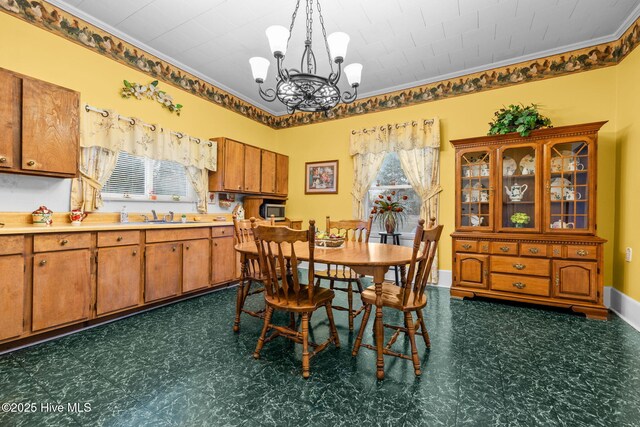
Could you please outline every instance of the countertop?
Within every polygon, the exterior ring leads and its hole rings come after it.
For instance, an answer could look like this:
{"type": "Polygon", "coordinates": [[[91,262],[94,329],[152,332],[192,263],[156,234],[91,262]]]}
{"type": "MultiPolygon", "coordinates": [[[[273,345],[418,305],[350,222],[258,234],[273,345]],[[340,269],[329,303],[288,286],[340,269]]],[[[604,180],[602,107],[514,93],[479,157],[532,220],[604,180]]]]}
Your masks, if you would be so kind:
{"type": "Polygon", "coordinates": [[[99,231],[132,230],[167,229],[168,228],[192,228],[207,227],[232,226],[234,222],[228,221],[201,221],[203,222],[181,223],[142,223],[138,222],[130,223],[84,223],[78,226],[71,225],[70,223],[43,227],[30,225],[6,225],[0,228],[0,235],[25,234],[60,233],[99,231]]]}

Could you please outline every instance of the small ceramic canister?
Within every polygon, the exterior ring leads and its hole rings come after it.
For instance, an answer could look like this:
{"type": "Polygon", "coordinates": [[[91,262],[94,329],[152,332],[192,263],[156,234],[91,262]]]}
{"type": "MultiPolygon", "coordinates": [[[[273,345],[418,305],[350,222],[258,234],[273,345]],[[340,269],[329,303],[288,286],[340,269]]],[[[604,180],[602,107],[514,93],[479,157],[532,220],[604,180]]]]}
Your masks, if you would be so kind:
{"type": "Polygon", "coordinates": [[[48,226],[52,224],[53,216],[53,212],[45,206],[40,206],[38,209],[32,212],[32,220],[34,226],[42,226],[40,227],[48,226]]]}
{"type": "Polygon", "coordinates": [[[83,212],[83,210],[79,209],[74,209],[69,214],[71,222],[72,225],[77,226],[81,225],[82,221],[88,214],[83,212]]]}

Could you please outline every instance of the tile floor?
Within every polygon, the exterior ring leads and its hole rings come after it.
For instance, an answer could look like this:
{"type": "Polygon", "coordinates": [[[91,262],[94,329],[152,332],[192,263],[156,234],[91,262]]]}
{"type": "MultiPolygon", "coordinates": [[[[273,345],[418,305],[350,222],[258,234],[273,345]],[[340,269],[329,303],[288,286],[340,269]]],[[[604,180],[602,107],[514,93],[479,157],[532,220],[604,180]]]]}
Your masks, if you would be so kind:
{"type": "MultiPolygon", "coordinates": [[[[447,289],[431,288],[426,316],[433,343],[430,353],[421,348],[423,376],[415,379],[410,361],[386,359],[387,379],[375,381],[375,354],[364,348],[356,359],[349,354],[355,335],[348,332],[345,312],[336,313],[342,348],[330,348],[311,361],[311,378],[305,381],[300,374],[300,348],[280,338],[267,345],[259,362],[251,358],[261,323],[254,318],[243,318],[241,334],[231,332],[235,290],[229,289],[189,300],[0,357],[0,403],[91,403],[90,413],[0,413],[0,426],[63,426],[67,425],[108,426],[230,426],[359,425],[418,426],[459,425],[482,426],[502,425],[515,426],[640,426],[640,334],[614,315],[609,322],[589,321],[578,315],[532,307],[485,301],[450,301],[447,289]]],[[[312,318],[315,336],[319,341],[329,333],[325,316],[319,313],[312,318]]],[[[395,312],[385,312],[385,320],[399,319],[395,312]]],[[[371,341],[370,324],[364,339],[371,341]]],[[[407,346],[399,339],[398,349],[407,346]]]]}

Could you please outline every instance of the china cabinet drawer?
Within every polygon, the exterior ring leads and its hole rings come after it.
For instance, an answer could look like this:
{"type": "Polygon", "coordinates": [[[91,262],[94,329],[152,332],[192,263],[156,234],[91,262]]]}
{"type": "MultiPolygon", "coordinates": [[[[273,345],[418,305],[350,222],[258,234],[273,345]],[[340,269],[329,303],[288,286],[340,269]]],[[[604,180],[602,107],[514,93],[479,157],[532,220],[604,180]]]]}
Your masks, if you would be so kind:
{"type": "Polygon", "coordinates": [[[0,236],[0,255],[21,254],[24,250],[24,236],[20,235],[14,236],[0,236]]]}
{"type": "Polygon", "coordinates": [[[550,279],[545,278],[517,275],[493,274],[491,276],[491,288],[492,290],[542,296],[550,296],[550,279]]]}
{"type": "Polygon", "coordinates": [[[97,246],[100,247],[116,246],[131,245],[140,244],[140,231],[112,231],[108,232],[97,232],[97,246]]]}
{"type": "Polygon", "coordinates": [[[233,227],[229,226],[222,226],[218,227],[212,227],[211,233],[211,237],[220,237],[233,236],[233,227]]]}
{"type": "Polygon", "coordinates": [[[72,249],[89,248],[91,244],[91,233],[72,233],[64,234],[61,233],[57,234],[34,235],[34,252],[42,252],[66,250],[72,249]]]}
{"type": "Polygon", "coordinates": [[[520,256],[547,257],[547,245],[543,244],[529,243],[520,243],[520,256]]]}
{"type": "Polygon", "coordinates": [[[478,250],[478,242],[476,241],[462,240],[456,240],[455,246],[455,250],[458,252],[477,252],[478,250]]]}
{"type": "Polygon", "coordinates": [[[491,271],[501,273],[523,274],[541,276],[549,276],[550,272],[550,261],[546,259],[536,259],[517,257],[509,257],[493,256],[491,259],[491,271]]]}
{"type": "Polygon", "coordinates": [[[567,258],[584,259],[594,260],[597,259],[597,246],[572,245],[567,245],[567,258]]]}
{"type": "Polygon", "coordinates": [[[518,244],[514,242],[491,242],[491,254],[499,254],[518,255],[518,244]]]}
{"type": "Polygon", "coordinates": [[[203,227],[204,228],[175,229],[151,230],[147,230],[146,235],[146,242],[149,243],[172,241],[200,239],[205,239],[209,237],[208,229],[203,227]]]}

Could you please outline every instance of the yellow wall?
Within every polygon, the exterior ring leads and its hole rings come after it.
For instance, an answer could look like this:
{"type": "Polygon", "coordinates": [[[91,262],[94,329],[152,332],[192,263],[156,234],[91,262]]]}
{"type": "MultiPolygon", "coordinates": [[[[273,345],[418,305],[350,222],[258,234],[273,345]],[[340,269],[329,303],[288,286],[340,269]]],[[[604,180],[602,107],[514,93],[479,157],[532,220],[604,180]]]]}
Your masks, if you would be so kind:
{"type": "Polygon", "coordinates": [[[617,95],[618,101],[617,120],[617,134],[618,138],[616,167],[611,169],[611,174],[615,171],[617,192],[616,201],[617,208],[615,219],[615,243],[613,264],[614,274],[614,282],[619,289],[636,300],[640,301],[640,197],[638,196],[640,188],[640,169],[638,161],[640,157],[640,83],[638,79],[640,72],[640,49],[636,49],[616,67],[617,74],[617,95]],[[635,251],[632,263],[625,262],[625,247],[632,247],[635,251]]]}
{"type": "MultiPolygon", "coordinates": [[[[616,152],[615,123],[615,85],[616,71],[614,67],[541,81],[384,112],[278,131],[278,143],[281,149],[290,155],[290,174],[288,215],[297,218],[322,220],[328,213],[333,217],[350,218],[352,213],[350,194],[353,170],[348,152],[349,138],[352,129],[439,116],[441,128],[441,183],[444,189],[440,199],[440,222],[445,225],[445,237],[441,244],[440,269],[451,270],[451,240],[448,236],[454,229],[454,152],[448,141],[452,139],[484,135],[495,110],[510,103],[541,104],[543,113],[551,118],[556,126],[604,120],[610,120],[599,133],[599,169],[598,185],[600,189],[615,188],[615,175],[607,172],[614,169],[616,152]],[[338,159],[340,163],[338,195],[304,195],[304,162],[338,159]]],[[[615,192],[606,190],[598,192],[598,234],[612,242],[614,238],[615,192]]],[[[605,268],[605,284],[611,285],[614,247],[611,243],[606,245],[605,268]]],[[[366,74],[363,81],[366,86],[366,74]]]]}
{"type": "Polygon", "coordinates": [[[124,79],[142,84],[146,84],[153,80],[151,77],[25,22],[0,12],[0,67],[70,88],[80,92],[82,102],[98,107],[113,109],[123,115],[138,117],[144,121],[202,138],[226,136],[257,146],[268,146],[272,144],[276,134],[275,130],[220,107],[177,88],[161,83],[160,87],[173,96],[175,102],[184,105],[182,115],[178,117],[151,100],[124,99],[120,97],[120,88],[124,79]]]}

